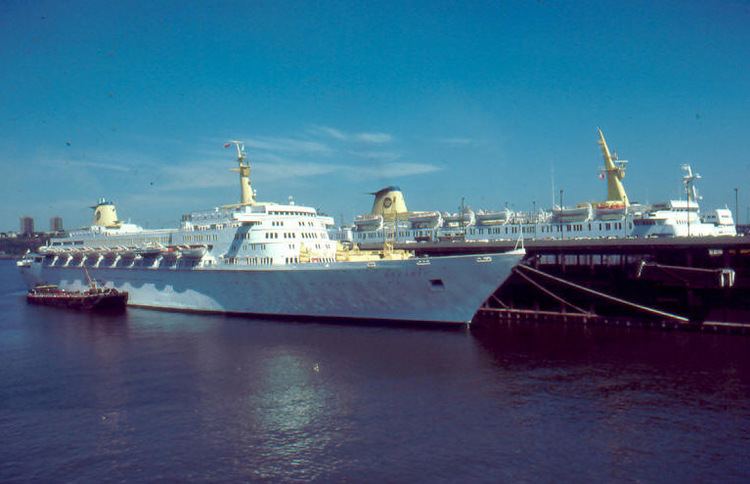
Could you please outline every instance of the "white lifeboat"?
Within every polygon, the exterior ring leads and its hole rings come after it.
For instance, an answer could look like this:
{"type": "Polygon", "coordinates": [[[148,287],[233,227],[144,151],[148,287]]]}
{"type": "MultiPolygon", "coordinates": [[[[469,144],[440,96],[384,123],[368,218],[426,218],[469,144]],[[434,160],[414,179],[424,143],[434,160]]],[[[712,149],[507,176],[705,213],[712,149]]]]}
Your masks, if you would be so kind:
{"type": "Polygon", "coordinates": [[[176,246],[169,246],[161,248],[160,255],[165,259],[175,259],[181,255],[180,247],[176,246]]]}
{"type": "Polygon", "coordinates": [[[207,251],[207,247],[204,245],[192,245],[187,247],[181,246],[180,249],[180,253],[183,257],[188,258],[200,259],[205,255],[207,251]]]}
{"type": "Polygon", "coordinates": [[[509,222],[513,216],[513,212],[507,209],[497,211],[483,211],[481,210],[476,213],[476,221],[478,225],[490,226],[495,225],[503,225],[509,222]]]}
{"type": "Polygon", "coordinates": [[[446,213],[442,214],[445,224],[448,227],[470,226],[475,224],[476,220],[475,212],[469,208],[467,208],[462,211],[464,212],[456,213],[446,213]]]}
{"type": "Polygon", "coordinates": [[[589,220],[592,218],[593,208],[591,203],[582,203],[573,208],[558,207],[552,208],[553,216],[553,222],[558,223],[567,223],[584,222],[589,220]]]}
{"type": "Polygon", "coordinates": [[[364,215],[360,215],[355,218],[354,223],[355,226],[358,231],[371,231],[380,230],[383,226],[383,219],[382,215],[376,214],[368,214],[364,215]]]}
{"type": "Polygon", "coordinates": [[[438,227],[443,223],[442,215],[437,211],[428,211],[424,212],[413,212],[408,218],[408,220],[414,229],[421,229],[438,227]]]}
{"type": "Polygon", "coordinates": [[[139,248],[135,250],[135,253],[143,257],[155,257],[161,254],[165,248],[158,244],[150,244],[139,248]]]}

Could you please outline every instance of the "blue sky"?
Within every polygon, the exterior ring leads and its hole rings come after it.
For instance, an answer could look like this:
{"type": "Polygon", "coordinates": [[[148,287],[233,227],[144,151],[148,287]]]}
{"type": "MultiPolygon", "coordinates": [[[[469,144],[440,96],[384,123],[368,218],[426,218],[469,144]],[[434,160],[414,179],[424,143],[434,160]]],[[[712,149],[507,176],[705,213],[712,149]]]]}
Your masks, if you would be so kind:
{"type": "Polygon", "coordinates": [[[100,196],[115,200],[121,217],[149,227],[176,225],[182,213],[238,200],[239,192],[231,151],[222,148],[225,139],[244,139],[254,165],[253,180],[260,199],[283,202],[289,197],[347,220],[371,207],[369,192],[394,183],[402,187],[412,210],[455,209],[463,196],[475,208],[551,206],[553,169],[556,190],[565,189],[565,204],[603,198],[607,187],[596,176],[601,163],[595,129],[600,126],[619,156],[630,161],[626,184],[631,200],[657,201],[680,195],[681,164],[690,161],[702,176],[703,207],[734,206],[734,187],[738,187],[743,220],[750,204],[750,2],[332,2],[117,2],[20,2],[1,0],[0,13],[0,230],[17,230],[19,215],[31,214],[43,230],[52,215],[62,215],[67,228],[89,224],[90,206],[100,196]]]}

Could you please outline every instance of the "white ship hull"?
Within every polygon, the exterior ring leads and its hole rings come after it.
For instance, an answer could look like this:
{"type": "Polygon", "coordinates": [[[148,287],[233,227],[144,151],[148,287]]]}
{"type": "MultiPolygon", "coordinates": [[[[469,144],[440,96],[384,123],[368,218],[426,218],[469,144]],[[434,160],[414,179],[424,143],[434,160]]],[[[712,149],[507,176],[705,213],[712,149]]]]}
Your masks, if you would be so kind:
{"type": "MultiPolygon", "coordinates": [[[[519,251],[485,256],[462,256],[369,262],[337,262],[326,264],[306,264],[259,268],[141,268],[88,268],[91,274],[100,284],[129,292],[129,305],[158,309],[245,314],[249,315],[403,321],[408,322],[463,323],[470,322],[478,308],[507,278],[522,256],[519,251]]],[[[56,284],[66,290],[78,290],[88,285],[81,267],[48,266],[46,262],[37,261],[19,269],[29,287],[42,282],[56,284]]]]}

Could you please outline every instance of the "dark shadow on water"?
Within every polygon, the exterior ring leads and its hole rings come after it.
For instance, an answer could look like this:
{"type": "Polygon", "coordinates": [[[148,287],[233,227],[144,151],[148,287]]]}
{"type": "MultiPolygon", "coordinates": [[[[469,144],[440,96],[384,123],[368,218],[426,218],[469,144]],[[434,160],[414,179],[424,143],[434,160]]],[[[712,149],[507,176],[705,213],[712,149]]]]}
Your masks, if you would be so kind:
{"type": "Polygon", "coordinates": [[[473,328],[472,333],[478,344],[491,358],[492,363],[498,370],[517,372],[562,394],[600,396],[623,392],[640,399],[647,395],[656,396],[657,401],[669,394],[669,402],[681,402],[687,405],[701,404],[750,412],[750,338],[734,335],[651,330],[642,328],[586,327],[575,325],[535,323],[518,323],[490,328],[473,328]]]}

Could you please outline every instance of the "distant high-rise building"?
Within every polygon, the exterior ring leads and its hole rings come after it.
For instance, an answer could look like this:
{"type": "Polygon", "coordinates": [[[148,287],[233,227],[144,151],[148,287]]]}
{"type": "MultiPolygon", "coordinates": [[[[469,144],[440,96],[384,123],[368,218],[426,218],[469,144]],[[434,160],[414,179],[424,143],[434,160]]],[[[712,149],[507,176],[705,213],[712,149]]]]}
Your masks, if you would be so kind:
{"type": "Polygon", "coordinates": [[[28,236],[34,234],[34,219],[29,216],[22,216],[20,219],[20,234],[28,236]]]}
{"type": "Polygon", "coordinates": [[[55,217],[50,218],[50,231],[53,232],[62,232],[63,230],[63,222],[62,218],[58,216],[53,216],[55,217]]]}

